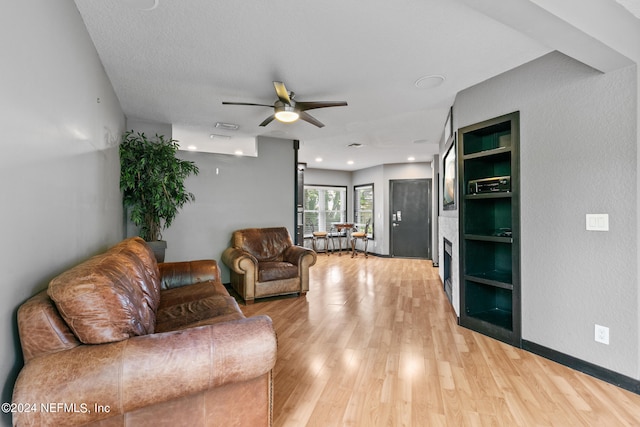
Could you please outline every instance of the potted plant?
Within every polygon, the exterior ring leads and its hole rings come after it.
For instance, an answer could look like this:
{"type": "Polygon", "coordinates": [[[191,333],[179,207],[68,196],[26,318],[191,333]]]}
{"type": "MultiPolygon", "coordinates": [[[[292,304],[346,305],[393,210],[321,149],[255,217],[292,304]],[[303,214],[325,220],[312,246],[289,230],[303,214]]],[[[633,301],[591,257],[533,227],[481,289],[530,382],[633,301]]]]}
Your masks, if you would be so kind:
{"type": "Polygon", "coordinates": [[[163,262],[166,242],[162,241],[161,231],[169,227],[179,211],[185,203],[195,200],[195,196],[186,190],[184,183],[187,177],[192,174],[197,175],[200,171],[195,163],[177,158],[176,154],[179,148],[177,141],[156,134],[154,138],[147,138],[144,133],[136,133],[132,130],[124,133],[119,150],[121,170],[120,179],[120,187],[123,192],[123,202],[125,207],[130,209],[130,219],[139,229],[139,235],[153,247],[159,262],[163,262]]]}

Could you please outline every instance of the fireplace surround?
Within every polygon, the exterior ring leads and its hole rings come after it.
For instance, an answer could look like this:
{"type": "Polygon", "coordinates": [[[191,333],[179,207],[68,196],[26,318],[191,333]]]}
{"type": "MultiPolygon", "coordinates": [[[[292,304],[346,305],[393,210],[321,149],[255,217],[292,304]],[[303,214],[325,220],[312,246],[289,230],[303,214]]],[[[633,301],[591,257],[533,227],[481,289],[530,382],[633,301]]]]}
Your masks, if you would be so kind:
{"type": "Polygon", "coordinates": [[[443,237],[443,273],[444,291],[450,303],[453,304],[452,297],[452,259],[453,247],[452,242],[443,237]]]}

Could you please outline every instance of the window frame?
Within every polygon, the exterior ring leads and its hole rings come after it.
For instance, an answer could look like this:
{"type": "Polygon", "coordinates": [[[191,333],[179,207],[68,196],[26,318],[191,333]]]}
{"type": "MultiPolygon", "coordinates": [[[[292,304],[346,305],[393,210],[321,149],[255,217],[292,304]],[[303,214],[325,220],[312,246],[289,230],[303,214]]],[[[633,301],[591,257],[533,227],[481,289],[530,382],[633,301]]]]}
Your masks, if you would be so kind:
{"type": "Polygon", "coordinates": [[[366,221],[360,221],[361,213],[369,213],[371,219],[369,231],[367,235],[368,239],[374,239],[374,225],[375,203],[375,188],[374,183],[368,183],[366,184],[354,185],[353,190],[354,191],[353,196],[354,211],[353,216],[355,226],[361,226],[363,230],[366,223],[366,221]],[[369,188],[370,186],[371,198],[371,209],[362,209],[360,202],[359,192],[369,188]]]}
{"type": "Polygon", "coordinates": [[[319,211],[308,209],[307,196],[307,191],[310,189],[314,189],[324,193],[326,196],[326,191],[330,190],[339,191],[344,205],[339,212],[340,216],[340,222],[346,223],[348,220],[348,199],[347,195],[348,187],[339,185],[329,185],[305,184],[303,187],[303,204],[304,226],[303,234],[305,238],[311,237],[311,230],[307,227],[309,215],[317,212],[318,222],[314,223],[315,231],[322,231],[331,232],[331,222],[337,222],[328,220],[327,213],[332,211],[322,210],[324,206],[322,202],[322,195],[319,194],[318,208],[319,206],[319,211]]]}

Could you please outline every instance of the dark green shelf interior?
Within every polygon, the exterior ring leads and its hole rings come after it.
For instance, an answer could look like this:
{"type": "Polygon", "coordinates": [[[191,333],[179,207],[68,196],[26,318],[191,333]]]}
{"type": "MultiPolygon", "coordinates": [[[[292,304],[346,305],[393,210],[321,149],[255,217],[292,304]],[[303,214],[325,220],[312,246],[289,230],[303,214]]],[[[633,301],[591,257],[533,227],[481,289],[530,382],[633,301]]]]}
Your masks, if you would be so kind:
{"type": "Polygon", "coordinates": [[[511,176],[511,151],[507,151],[496,155],[485,157],[478,157],[471,159],[465,161],[464,177],[465,189],[465,194],[468,182],[468,181],[472,180],[497,177],[502,176],[511,176]]]}
{"type": "Polygon", "coordinates": [[[465,200],[466,209],[470,214],[465,216],[464,221],[464,234],[469,234],[508,237],[507,231],[512,230],[512,206],[510,198],[486,198],[482,199],[465,200]]]}
{"type": "Polygon", "coordinates": [[[467,316],[487,322],[508,330],[513,330],[512,301],[512,292],[506,289],[489,286],[473,282],[466,281],[466,306],[465,311],[467,316]]]}
{"type": "Polygon", "coordinates": [[[460,129],[458,134],[460,143],[458,160],[460,205],[461,295],[462,310],[460,324],[515,345],[520,344],[520,327],[519,238],[519,175],[518,142],[519,116],[517,112],[460,129]],[[470,190],[469,181],[509,177],[509,187],[503,181],[498,188],[494,181],[476,183],[470,190]]]}
{"type": "Polygon", "coordinates": [[[464,149],[463,154],[465,155],[503,148],[511,148],[511,121],[507,121],[491,126],[490,126],[466,133],[465,132],[464,149]]]}
{"type": "Polygon", "coordinates": [[[466,276],[476,279],[475,281],[480,281],[489,284],[499,285],[505,287],[509,287],[512,283],[513,277],[511,271],[489,270],[491,271],[486,271],[468,272],[466,276]]]}
{"type": "Polygon", "coordinates": [[[466,252],[465,258],[466,262],[464,274],[469,275],[491,274],[491,272],[500,272],[509,277],[512,275],[512,246],[510,243],[494,242],[490,242],[475,240],[465,240],[466,252]]]}

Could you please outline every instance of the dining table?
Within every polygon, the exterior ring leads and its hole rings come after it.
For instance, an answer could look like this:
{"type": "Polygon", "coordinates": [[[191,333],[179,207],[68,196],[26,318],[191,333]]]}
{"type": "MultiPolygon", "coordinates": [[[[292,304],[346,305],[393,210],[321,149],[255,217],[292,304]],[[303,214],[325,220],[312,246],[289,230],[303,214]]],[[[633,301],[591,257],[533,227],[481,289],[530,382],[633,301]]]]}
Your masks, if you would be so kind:
{"type": "MultiPolygon", "coordinates": [[[[349,249],[349,241],[351,232],[355,225],[354,223],[332,223],[332,226],[336,231],[332,237],[333,239],[337,238],[338,240],[339,251],[338,254],[340,257],[342,249],[341,243],[343,236],[346,240],[346,244],[345,242],[346,249],[349,249]],[[344,237],[342,234],[344,231],[344,237]]],[[[333,245],[335,249],[335,241],[333,245]]]]}

